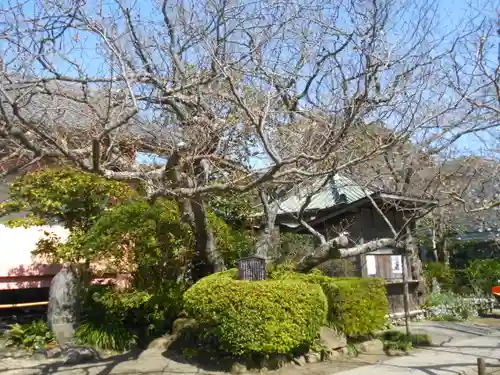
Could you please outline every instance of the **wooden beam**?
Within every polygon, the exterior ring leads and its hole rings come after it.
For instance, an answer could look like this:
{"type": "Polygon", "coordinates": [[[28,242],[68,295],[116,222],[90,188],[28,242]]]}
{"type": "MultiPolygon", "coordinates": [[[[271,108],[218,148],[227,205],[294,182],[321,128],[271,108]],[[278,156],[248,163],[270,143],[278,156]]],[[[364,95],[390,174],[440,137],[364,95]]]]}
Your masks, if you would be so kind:
{"type": "Polygon", "coordinates": [[[32,307],[39,306],[44,306],[48,305],[48,301],[43,301],[39,302],[22,303],[14,304],[4,304],[0,305],[0,309],[20,308],[32,307]]]}

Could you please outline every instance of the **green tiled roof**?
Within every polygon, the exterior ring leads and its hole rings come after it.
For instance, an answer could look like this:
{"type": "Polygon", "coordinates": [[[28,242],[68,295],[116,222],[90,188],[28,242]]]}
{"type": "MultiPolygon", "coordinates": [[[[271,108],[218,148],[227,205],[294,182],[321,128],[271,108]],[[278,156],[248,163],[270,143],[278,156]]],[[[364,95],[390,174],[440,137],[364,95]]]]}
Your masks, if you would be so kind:
{"type": "Polygon", "coordinates": [[[320,178],[310,185],[302,184],[293,189],[289,196],[280,204],[279,214],[292,213],[299,212],[305,201],[310,194],[314,193],[311,200],[305,211],[312,211],[330,208],[343,203],[350,204],[368,196],[364,193],[366,192],[371,195],[373,191],[364,188],[347,177],[340,175],[336,175],[325,183],[325,178],[320,178]]]}

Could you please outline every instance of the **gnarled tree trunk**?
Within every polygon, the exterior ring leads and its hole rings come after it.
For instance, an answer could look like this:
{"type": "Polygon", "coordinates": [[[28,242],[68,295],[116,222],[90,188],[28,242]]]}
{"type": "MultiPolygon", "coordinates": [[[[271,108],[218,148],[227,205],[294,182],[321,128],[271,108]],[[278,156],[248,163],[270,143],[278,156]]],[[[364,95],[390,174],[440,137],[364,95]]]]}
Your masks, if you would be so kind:
{"type": "Polygon", "coordinates": [[[193,214],[195,240],[196,240],[195,254],[193,260],[193,267],[192,276],[194,281],[198,280],[205,276],[221,271],[225,269],[224,261],[216,246],[216,240],[212,229],[209,224],[206,210],[206,206],[202,198],[198,197],[197,199],[191,201],[191,206],[193,214]]]}

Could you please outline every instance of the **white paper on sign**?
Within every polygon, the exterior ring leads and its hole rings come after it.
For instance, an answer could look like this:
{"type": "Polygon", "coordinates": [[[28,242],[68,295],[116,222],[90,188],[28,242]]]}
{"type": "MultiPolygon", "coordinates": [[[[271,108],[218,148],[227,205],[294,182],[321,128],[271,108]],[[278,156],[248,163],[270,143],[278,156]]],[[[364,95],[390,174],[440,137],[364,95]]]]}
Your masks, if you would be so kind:
{"type": "Polygon", "coordinates": [[[401,256],[397,255],[392,255],[391,258],[391,264],[392,272],[396,274],[398,274],[402,273],[402,263],[401,256]]]}
{"type": "Polygon", "coordinates": [[[367,272],[368,276],[372,276],[376,275],[377,271],[376,263],[376,259],[374,255],[367,255],[366,258],[367,272]]]}

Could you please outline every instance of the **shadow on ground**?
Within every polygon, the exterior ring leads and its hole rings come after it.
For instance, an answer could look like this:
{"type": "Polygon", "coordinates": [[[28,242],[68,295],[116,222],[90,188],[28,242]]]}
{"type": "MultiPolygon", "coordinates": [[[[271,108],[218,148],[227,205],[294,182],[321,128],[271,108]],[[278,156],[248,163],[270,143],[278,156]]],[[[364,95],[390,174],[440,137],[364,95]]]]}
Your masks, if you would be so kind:
{"type": "MultiPolygon", "coordinates": [[[[417,370],[423,374],[430,375],[440,375],[444,373],[449,374],[454,374],[461,375],[465,373],[464,370],[476,365],[476,363],[456,363],[448,365],[440,365],[418,366],[390,366],[395,367],[402,369],[409,370],[417,370]]],[[[487,374],[495,373],[500,370],[500,365],[492,364],[487,364],[487,374]]]]}
{"type": "MultiPolygon", "coordinates": [[[[4,368],[0,367],[0,374],[4,373],[27,374],[52,374],[72,370],[71,374],[76,374],[75,370],[79,372],[83,375],[109,375],[115,367],[121,363],[137,359],[141,353],[141,350],[137,350],[126,353],[88,362],[84,364],[75,366],[65,366],[61,360],[48,363],[41,363],[24,366],[19,363],[19,367],[10,367],[4,368]]],[[[127,372],[121,372],[119,373],[125,375],[127,372]]],[[[147,374],[147,372],[143,372],[143,374],[147,374]]]]}

